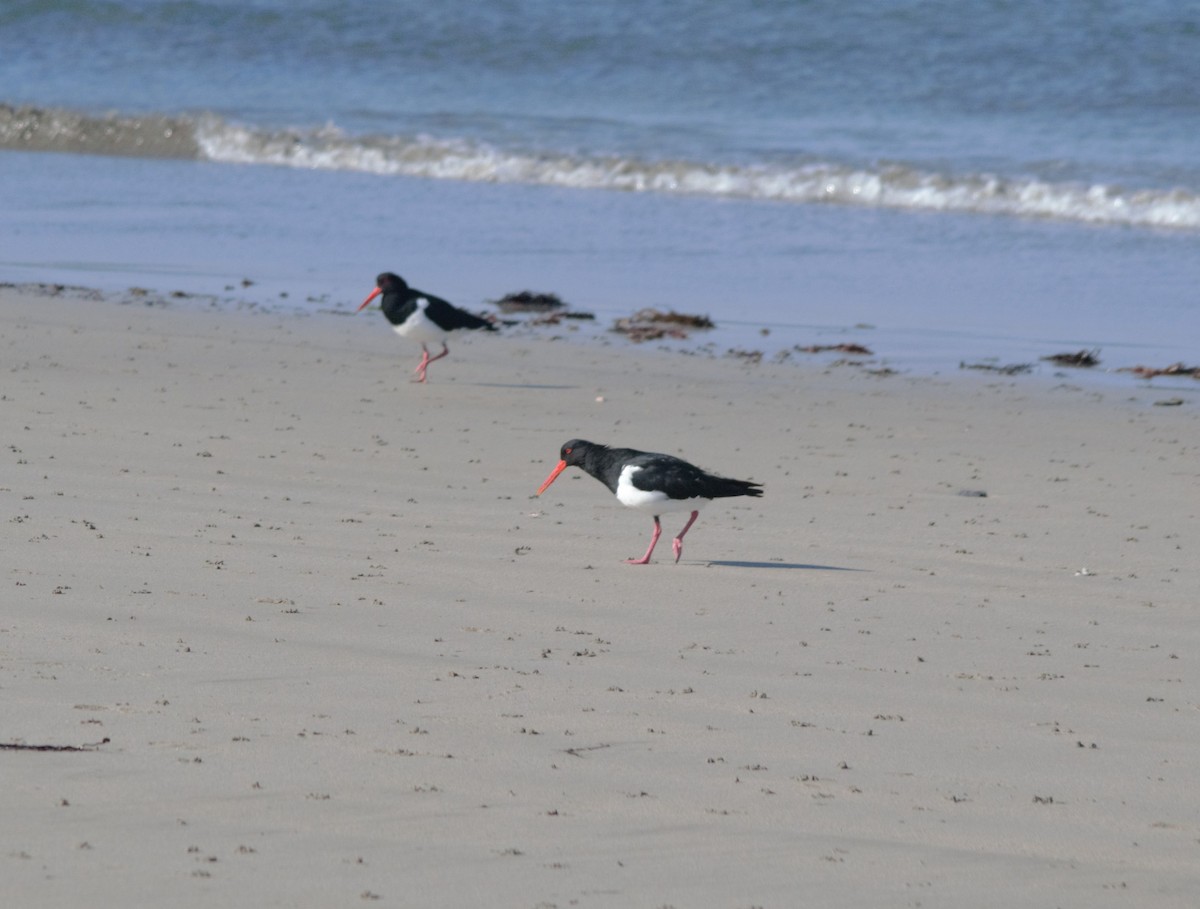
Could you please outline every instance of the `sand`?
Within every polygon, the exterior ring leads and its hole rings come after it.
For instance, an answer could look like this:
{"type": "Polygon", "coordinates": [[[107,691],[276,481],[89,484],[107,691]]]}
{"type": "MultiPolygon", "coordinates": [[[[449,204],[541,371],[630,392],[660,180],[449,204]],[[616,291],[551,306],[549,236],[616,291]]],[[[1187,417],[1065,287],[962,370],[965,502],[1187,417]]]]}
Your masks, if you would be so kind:
{"type": "Polygon", "coordinates": [[[14,906],[863,907],[1194,907],[1200,899],[1200,579],[1200,436],[1195,395],[1173,408],[1143,384],[1097,390],[1068,379],[872,376],[856,368],[761,364],[491,335],[455,341],[424,387],[408,381],[417,357],[378,317],[232,311],[51,296],[0,288],[3,552],[0,623],[1,742],[2,790],[0,902],[14,906]],[[669,515],[655,562],[638,568],[620,560],[643,553],[652,525],[578,470],[532,498],[570,437],[677,453],[713,471],[765,483],[765,497],[716,502],[703,512],[675,565],[668,545],[683,516],[669,515]]]}

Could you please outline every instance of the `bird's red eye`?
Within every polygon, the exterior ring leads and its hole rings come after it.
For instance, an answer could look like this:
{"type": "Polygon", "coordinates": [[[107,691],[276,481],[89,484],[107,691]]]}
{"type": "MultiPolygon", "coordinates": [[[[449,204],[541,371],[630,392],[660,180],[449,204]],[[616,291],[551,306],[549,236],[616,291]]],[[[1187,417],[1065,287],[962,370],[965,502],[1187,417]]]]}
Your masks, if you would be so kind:
{"type": "Polygon", "coordinates": [[[566,455],[568,455],[572,453],[573,449],[567,448],[562,452],[566,455]]]}

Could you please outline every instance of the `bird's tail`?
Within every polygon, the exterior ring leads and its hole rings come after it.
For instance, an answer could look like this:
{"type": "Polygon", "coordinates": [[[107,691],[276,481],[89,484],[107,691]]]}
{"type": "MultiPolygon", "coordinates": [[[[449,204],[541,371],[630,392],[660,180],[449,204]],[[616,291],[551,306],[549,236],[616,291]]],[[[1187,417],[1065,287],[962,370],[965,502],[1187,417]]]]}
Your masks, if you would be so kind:
{"type": "Polygon", "coordinates": [[[711,483],[706,491],[706,496],[712,498],[742,496],[759,497],[763,494],[762,483],[719,477],[713,477],[711,483]]]}

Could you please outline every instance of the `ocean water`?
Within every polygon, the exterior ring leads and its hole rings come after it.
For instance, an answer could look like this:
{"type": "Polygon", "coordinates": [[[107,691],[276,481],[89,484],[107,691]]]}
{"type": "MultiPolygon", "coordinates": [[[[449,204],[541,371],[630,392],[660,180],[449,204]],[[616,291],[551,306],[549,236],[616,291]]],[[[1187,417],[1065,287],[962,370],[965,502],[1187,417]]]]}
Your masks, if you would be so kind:
{"type": "Polygon", "coordinates": [[[607,321],[646,306],[709,314],[720,325],[709,346],[781,352],[796,344],[856,342],[873,348],[880,364],[911,371],[956,370],[960,361],[1025,362],[1068,349],[1100,348],[1105,367],[1200,361],[1200,4],[1188,2],[869,0],[761,0],[728,3],[513,0],[438,3],[292,0],[29,0],[0,6],[0,279],[222,293],[238,278],[237,297],[294,307],[357,305],[381,269],[397,270],[416,285],[470,307],[524,287],[552,292],[607,321]]]}

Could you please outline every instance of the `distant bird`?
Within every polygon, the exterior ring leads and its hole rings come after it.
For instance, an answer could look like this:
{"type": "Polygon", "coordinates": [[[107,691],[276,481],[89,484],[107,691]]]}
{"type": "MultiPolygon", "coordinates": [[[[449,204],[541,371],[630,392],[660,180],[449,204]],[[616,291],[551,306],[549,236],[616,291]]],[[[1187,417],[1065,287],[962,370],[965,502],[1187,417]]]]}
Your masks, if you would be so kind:
{"type": "Polygon", "coordinates": [[[399,336],[421,343],[424,357],[414,370],[419,382],[426,383],[426,370],[431,363],[449,355],[445,339],[448,333],[461,329],[496,331],[496,327],[490,322],[455,306],[443,299],[408,286],[404,279],[393,273],[381,273],[376,280],[376,287],[355,312],[360,312],[377,296],[382,295],[381,307],[385,316],[399,336]],[[444,350],[431,358],[427,343],[441,343],[444,350]]]}
{"type": "Polygon", "coordinates": [[[538,496],[569,466],[577,466],[607,486],[623,505],[651,513],[654,521],[653,535],[645,555],[640,559],[628,559],[629,564],[647,564],[661,534],[660,514],[670,512],[691,511],[690,518],[672,543],[676,563],[682,553],[682,539],[697,518],[701,507],[714,498],[741,496],[762,496],[761,484],[716,476],[674,456],[606,446],[575,438],[561,447],[560,461],[537,491],[538,496]]]}

